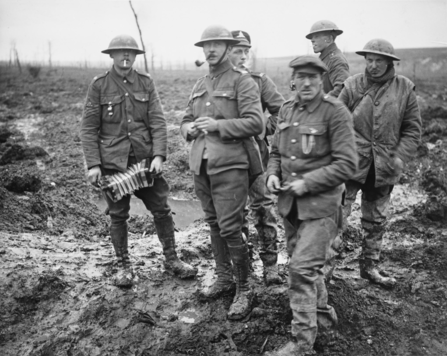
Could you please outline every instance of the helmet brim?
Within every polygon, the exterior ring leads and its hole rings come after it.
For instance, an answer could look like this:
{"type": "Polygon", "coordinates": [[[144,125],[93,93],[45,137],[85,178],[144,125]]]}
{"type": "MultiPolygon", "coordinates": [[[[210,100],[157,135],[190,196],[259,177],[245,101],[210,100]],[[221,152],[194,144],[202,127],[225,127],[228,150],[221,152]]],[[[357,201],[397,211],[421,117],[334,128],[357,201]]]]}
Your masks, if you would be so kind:
{"type": "Polygon", "coordinates": [[[223,38],[215,37],[217,38],[208,38],[204,40],[198,42],[194,44],[195,46],[199,47],[203,47],[203,44],[207,42],[214,41],[222,41],[226,42],[230,45],[235,45],[240,43],[240,41],[235,39],[231,39],[223,38]]]}
{"type": "Polygon", "coordinates": [[[327,32],[334,33],[336,37],[337,36],[341,35],[343,32],[342,30],[338,29],[321,29],[323,30],[319,30],[311,32],[305,36],[307,39],[311,39],[314,34],[323,32],[327,32]]]}
{"type": "Polygon", "coordinates": [[[115,48],[109,48],[102,51],[100,52],[102,53],[109,54],[114,51],[119,50],[131,50],[135,52],[136,52],[137,56],[139,54],[144,54],[145,52],[145,51],[138,49],[123,47],[119,47],[115,48]]]}
{"type": "Polygon", "coordinates": [[[363,50],[361,51],[356,51],[355,53],[357,54],[365,57],[367,53],[373,54],[377,54],[391,59],[397,61],[398,61],[402,60],[398,57],[394,55],[385,53],[379,51],[369,50],[363,50]]]}

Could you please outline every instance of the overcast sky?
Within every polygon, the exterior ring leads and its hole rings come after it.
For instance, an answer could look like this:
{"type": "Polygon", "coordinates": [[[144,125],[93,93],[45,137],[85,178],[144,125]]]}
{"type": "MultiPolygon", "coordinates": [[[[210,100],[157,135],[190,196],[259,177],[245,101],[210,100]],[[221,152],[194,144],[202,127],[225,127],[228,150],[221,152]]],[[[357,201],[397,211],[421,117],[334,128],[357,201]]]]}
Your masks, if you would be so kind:
{"type": "MultiPolygon", "coordinates": [[[[156,59],[174,63],[189,62],[204,58],[201,50],[193,45],[199,39],[204,28],[211,24],[221,24],[230,29],[243,29],[250,33],[258,57],[277,57],[313,53],[309,42],[305,37],[313,23],[318,20],[326,19],[334,22],[345,32],[335,41],[343,51],[353,51],[361,49],[366,42],[373,38],[385,38],[398,48],[447,46],[447,0],[224,0],[132,0],[134,7],[138,15],[147,52],[154,51],[156,59]]],[[[114,36],[124,33],[132,35],[139,41],[139,35],[128,0],[0,0],[0,60],[9,60],[11,47],[15,42],[21,61],[48,62],[48,45],[51,41],[53,63],[65,61],[76,62],[108,62],[106,55],[100,53],[114,36]]]]}

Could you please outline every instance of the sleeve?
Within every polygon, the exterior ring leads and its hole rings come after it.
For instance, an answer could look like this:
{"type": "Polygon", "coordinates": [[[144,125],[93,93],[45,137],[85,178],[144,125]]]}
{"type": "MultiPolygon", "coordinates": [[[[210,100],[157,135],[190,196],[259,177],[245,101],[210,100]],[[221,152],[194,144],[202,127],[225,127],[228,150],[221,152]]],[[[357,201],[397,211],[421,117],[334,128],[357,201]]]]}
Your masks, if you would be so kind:
{"type": "Polygon", "coordinates": [[[333,64],[331,65],[331,69],[328,74],[329,74],[329,78],[332,84],[333,88],[328,94],[334,97],[338,97],[342,89],[344,81],[350,76],[348,64],[344,58],[337,56],[333,56],[333,64]]]}
{"type": "Polygon", "coordinates": [[[345,82],[342,86],[341,92],[340,93],[338,97],[338,100],[342,102],[348,109],[349,107],[349,92],[345,84],[345,82]]]}
{"type": "Polygon", "coordinates": [[[266,136],[270,136],[273,135],[276,129],[277,121],[277,116],[281,107],[285,101],[284,97],[280,94],[276,86],[272,80],[266,75],[262,78],[263,82],[261,93],[261,100],[265,105],[270,114],[271,114],[268,120],[266,128],[266,136]]]}
{"type": "Polygon", "coordinates": [[[159,95],[155,87],[154,81],[150,78],[149,93],[150,98],[148,115],[149,119],[149,128],[151,135],[153,143],[153,156],[161,156],[165,161],[167,154],[167,127],[165,118],[163,112],[159,95]]]}
{"type": "MultiPolygon", "coordinates": [[[[267,178],[272,175],[274,175],[282,179],[281,168],[281,156],[279,150],[279,142],[280,136],[277,128],[273,136],[272,143],[267,169],[267,178]]],[[[283,109],[282,108],[278,114],[278,121],[282,122],[281,121],[281,113],[283,109]]]]}
{"type": "Polygon", "coordinates": [[[188,141],[192,141],[191,137],[187,134],[187,130],[185,124],[187,124],[195,121],[192,108],[193,103],[192,99],[197,87],[199,82],[197,82],[194,86],[189,97],[188,102],[186,109],[186,111],[182,119],[180,126],[180,133],[185,140],[188,141]]]}
{"type": "Polygon", "coordinates": [[[98,139],[98,133],[100,129],[101,121],[100,90],[99,85],[95,80],[89,86],[81,122],[80,136],[83,150],[88,169],[89,169],[95,166],[101,165],[101,162],[98,139]]]}
{"type": "Polygon", "coordinates": [[[245,138],[261,134],[263,130],[263,115],[259,92],[258,86],[248,73],[240,77],[236,92],[236,97],[238,110],[240,117],[238,118],[222,120],[218,120],[218,129],[222,139],[245,138]]]}
{"type": "Polygon", "coordinates": [[[348,110],[343,105],[338,105],[334,110],[334,114],[329,120],[329,137],[332,150],[332,162],[328,165],[317,169],[303,175],[306,186],[311,194],[314,194],[331,189],[347,181],[355,174],[358,164],[358,159],[356,149],[352,117],[348,110]]]}
{"type": "Polygon", "coordinates": [[[420,113],[415,92],[413,87],[408,98],[404,115],[400,131],[400,138],[399,143],[396,149],[396,153],[405,163],[412,159],[420,142],[421,137],[422,125],[420,113]]]}

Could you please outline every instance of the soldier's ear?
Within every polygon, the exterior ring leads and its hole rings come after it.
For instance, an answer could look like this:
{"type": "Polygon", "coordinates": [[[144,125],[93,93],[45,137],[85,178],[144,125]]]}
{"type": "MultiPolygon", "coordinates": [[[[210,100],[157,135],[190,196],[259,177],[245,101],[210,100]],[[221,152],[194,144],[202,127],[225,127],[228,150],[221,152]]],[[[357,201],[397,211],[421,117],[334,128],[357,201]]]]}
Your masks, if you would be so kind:
{"type": "Polygon", "coordinates": [[[296,86],[294,81],[292,80],[291,79],[290,84],[289,86],[291,91],[295,91],[296,90],[296,86]]]}

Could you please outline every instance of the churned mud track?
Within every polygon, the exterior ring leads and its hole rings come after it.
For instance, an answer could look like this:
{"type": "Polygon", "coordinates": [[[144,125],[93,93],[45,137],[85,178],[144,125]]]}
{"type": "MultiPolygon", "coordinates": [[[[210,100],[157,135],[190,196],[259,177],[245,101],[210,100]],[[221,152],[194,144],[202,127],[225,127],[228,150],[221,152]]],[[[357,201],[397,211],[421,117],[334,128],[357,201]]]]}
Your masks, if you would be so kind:
{"type": "MultiPolygon", "coordinates": [[[[289,338],[291,314],[287,294],[287,285],[266,288],[262,283],[261,262],[255,252],[251,279],[256,295],[253,312],[242,322],[226,321],[226,312],[231,302],[230,298],[205,302],[198,299],[197,290],[212,283],[214,265],[206,226],[200,218],[176,233],[180,258],[199,268],[198,279],[183,282],[164,271],[162,251],[150,217],[133,215],[130,220],[130,251],[137,278],[135,288],[122,290],[110,285],[110,278],[117,271],[108,232],[108,217],[97,207],[99,192],[87,184],[78,129],[86,87],[96,71],[88,73],[78,68],[44,75],[38,80],[2,71],[0,106],[0,347],[2,355],[257,355],[278,346],[289,338]]],[[[447,133],[442,102],[435,107],[427,94],[424,112],[424,142],[417,157],[393,192],[392,214],[385,238],[383,266],[398,277],[396,289],[387,291],[359,278],[358,257],[361,246],[358,204],[350,218],[351,226],[333,278],[328,287],[331,303],[338,313],[340,336],[335,346],[326,349],[316,346],[319,355],[359,356],[378,355],[447,355],[447,261],[444,168],[447,156],[443,139],[447,133]]],[[[159,73],[156,77],[168,120],[170,156],[165,165],[166,174],[175,198],[194,199],[192,178],[187,169],[187,146],[177,133],[182,110],[197,73],[179,73],[175,86],[170,85],[172,74],[159,73]]],[[[281,241],[280,271],[286,282],[288,261],[282,240],[284,232],[280,223],[279,234],[281,241]]]]}

